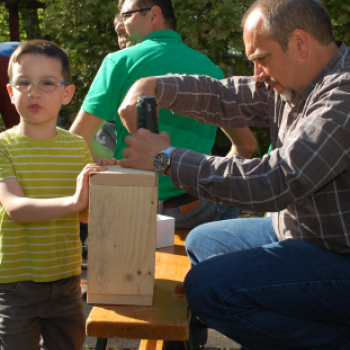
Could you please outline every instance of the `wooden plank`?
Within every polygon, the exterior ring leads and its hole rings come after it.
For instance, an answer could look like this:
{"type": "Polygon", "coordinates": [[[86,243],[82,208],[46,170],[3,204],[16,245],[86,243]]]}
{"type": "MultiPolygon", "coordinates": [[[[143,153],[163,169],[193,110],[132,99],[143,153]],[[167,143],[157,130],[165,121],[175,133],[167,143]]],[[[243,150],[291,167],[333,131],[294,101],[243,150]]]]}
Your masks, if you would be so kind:
{"type": "Polygon", "coordinates": [[[151,295],[129,295],[123,294],[91,293],[90,291],[87,293],[88,303],[94,304],[98,303],[99,304],[125,305],[152,305],[153,298],[153,294],[151,295]]]}
{"type": "Polygon", "coordinates": [[[177,286],[182,283],[191,265],[187,256],[157,251],[156,256],[155,281],[154,290],[153,305],[145,307],[133,306],[113,306],[109,305],[101,306],[96,305],[91,311],[86,323],[86,334],[90,336],[104,338],[152,339],[173,340],[187,340],[189,337],[189,313],[185,295],[176,293],[177,286]]]}
{"type": "Polygon", "coordinates": [[[88,288],[87,303],[111,304],[110,303],[120,304],[151,305],[154,284],[156,225],[156,216],[158,191],[157,187],[117,186],[91,185],[90,190],[89,250],[88,288]]]}
{"type": "Polygon", "coordinates": [[[100,184],[101,185],[109,185],[132,186],[143,186],[150,187],[157,186],[158,182],[158,176],[155,172],[140,170],[129,168],[123,168],[118,165],[114,166],[109,166],[107,171],[99,173],[91,173],[90,178],[90,185],[100,184]]]}

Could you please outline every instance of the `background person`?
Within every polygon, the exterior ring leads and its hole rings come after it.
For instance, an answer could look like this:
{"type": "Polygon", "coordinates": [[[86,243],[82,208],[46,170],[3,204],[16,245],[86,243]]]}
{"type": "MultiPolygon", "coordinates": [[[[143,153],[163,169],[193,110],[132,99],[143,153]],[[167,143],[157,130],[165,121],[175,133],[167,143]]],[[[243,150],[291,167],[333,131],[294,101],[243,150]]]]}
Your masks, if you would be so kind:
{"type": "MultiPolygon", "coordinates": [[[[108,149],[112,152],[114,152],[116,145],[116,138],[117,140],[115,129],[115,121],[106,120],[102,127],[96,134],[96,138],[100,145],[108,149]]],[[[114,19],[114,24],[118,39],[118,45],[121,50],[131,45],[131,41],[129,36],[126,32],[124,24],[120,19],[121,16],[119,12],[114,19]]]]}
{"type": "Polygon", "coordinates": [[[2,42],[0,45],[0,102],[0,113],[4,122],[6,129],[8,129],[19,123],[19,115],[14,106],[11,102],[7,90],[6,86],[9,81],[7,70],[8,72],[8,65],[10,57],[13,52],[21,43],[19,42],[2,42]]]}
{"type": "MultiPolygon", "coordinates": [[[[71,131],[84,137],[88,144],[95,160],[102,158],[121,158],[123,150],[126,146],[124,140],[128,133],[120,122],[117,109],[131,85],[138,79],[147,76],[172,72],[192,74],[206,74],[219,79],[223,78],[223,72],[204,55],[187,47],[176,32],[176,20],[172,5],[170,0],[151,0],[141,1],[126,0],[121,7],[121,13],[126,32],[130,39],[130,47],[107,56],[104,61],[72,126],[71,131]],[[117,143],[114,154],[100,145],[94,137],[105,120],[116,120],[116,127],[117,143]]],[[[159,199],[163,201],[164,215],[175,217],[177,227],[194,227],[204,222],[237,217],[240,210],[221,205],[198,200],[194,197],[175,187],[170,179],[164,176],[160,176],[159,183],[159,199]]],[[[210,154],[215,138],[216,128],[178,115],[174,116],[171,112],[161,109],[159,128],[170,133],[175,146],[189,148],[203,153],[210,154]]],[[[243,128],[237,131],[226,127],[225,131],[233,141],[243,147],[238,149],[245,156],[249,157],[258,145],[249,128],[243,128]]]]}
{"type": "MultiPolygon", "coordinates": [[[[212,124],[233,127],[244,125],[269,127],[273,150],[261,159],[224,158],[210,157],[187,149],[175,149],[171,154],[171,164],[167,171],[175,185],[201,198],[252,210],[273,212],[272,218],[239,219],[208,223],[195,228],[186,239],[187,253],[195,266],[188,274],[185,283],[188,304],[201,321],[250,349],[272,350],[289,349],[350,349],[349,317],[350,313],[350,126],[349,121],[350,99],[350,51],[343,43],[334,41],[331,28],[331,21],[322,4],[315,0],[257,0],[243,18],[243,36],[247,57],[254,62],[254,77],[234,77],[220,81],[204,76],[173,76],[142,79],[131,88],[119,111],[130,131],[135,132],[135,104],[138,96],[155,94],[160,107],[212,124]]],[[[171,145],[167,133],[157,135],[145,130],[140,130],[125,140],[130,149],[125,149],[120,165],[151,170],[158,153],[171,145]]]]}

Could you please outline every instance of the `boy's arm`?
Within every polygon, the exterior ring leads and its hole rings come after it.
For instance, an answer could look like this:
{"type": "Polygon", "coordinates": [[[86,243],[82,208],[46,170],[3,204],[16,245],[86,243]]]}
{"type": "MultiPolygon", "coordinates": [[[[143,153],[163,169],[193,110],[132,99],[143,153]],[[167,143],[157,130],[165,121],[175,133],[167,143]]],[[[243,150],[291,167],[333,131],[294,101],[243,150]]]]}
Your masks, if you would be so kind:
{"type": "Polygon", "coordinates": [[[83,137],[88,145],[89,148],[95,162],[99,159],[106,158],[110,159],[113,158],[113,152],[106,148],[100,145],[95,136],[97,132],[98,132],[106,121],[98,117],[83,110],[80,110],[71,127],[70,130],[73,133],[83,137]]]}
{"type": "Polygon", "coordinates": [[[28,198],[24,194],[17,179],[13,177],[6,178],[0,182],[0,201],[6,212],[12,220],[19,223],[34,222],[57,219],[76,212],[81,212],[88,206],[89,194],[89,174],[93,171],[95,172],[107,170],[106,169],[95,164],[89,164],[81,172],[77,179],[77,185],[75,194],[71,196],[47,199],[28,198]]]}
{"type": "Polygon", "coordinates": [[[83,210],[79,212],[79,221],[83,223],[88,223],[89,219],[89,203],[83,210]]]}

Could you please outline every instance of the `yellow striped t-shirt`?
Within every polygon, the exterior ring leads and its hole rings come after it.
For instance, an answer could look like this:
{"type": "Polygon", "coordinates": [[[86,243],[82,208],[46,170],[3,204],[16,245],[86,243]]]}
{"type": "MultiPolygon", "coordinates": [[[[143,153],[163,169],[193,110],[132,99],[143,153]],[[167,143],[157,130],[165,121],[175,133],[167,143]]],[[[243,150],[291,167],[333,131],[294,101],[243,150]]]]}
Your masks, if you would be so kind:
{"type": "MultiPolygon", "coordinates": [[[[17,223],[11,220],[0,203],[0,283],[5,283],[29,280],[37,282],[47,282],[78,275],[81,271],[81,243],[79,237],[79,227],[78,212],[59,219],[29,223],[17,223]]],[[[9,177],[16,177],[24,193],[28,197],[42,199],[70,196],[75,193],[77,177],[85,165],[92,162],[91,154],[86,143],[82,138],[57,127],[57,135],[51,139],[41,140],[28,138],[12,128],[0,134],[0,181],[9,177]]]]}

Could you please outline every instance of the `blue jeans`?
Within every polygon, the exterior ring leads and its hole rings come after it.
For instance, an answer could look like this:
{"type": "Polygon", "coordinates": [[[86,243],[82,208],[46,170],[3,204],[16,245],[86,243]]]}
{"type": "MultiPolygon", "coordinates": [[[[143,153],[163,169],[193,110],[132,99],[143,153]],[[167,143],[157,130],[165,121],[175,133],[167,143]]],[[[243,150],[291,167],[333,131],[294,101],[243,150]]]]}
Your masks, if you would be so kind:
{"type": "Polygon", "coordinates": [[[174,208],[164,209],[163,214],[164,215],[176,218],[175,219],[175,228],[194,228],[201,224],[213,221],[217,221],[237,218],[240,212],[240,209],[233,208],[218,204],[204,201],[202,201],[202,204],[196,209],[182,215],[179,208],[174,208]]]}
{"type": "Polygon", "coordinates": [[[189,306],[201,321],[251,350],[314,349],[321,350],[350,350],[350,258],[332,252],[303,241],[289,239],[279,242],[273,229],[271,218],[254,218],[230,220],[202,225],[191,231],[186,241],[186,247],[190,258],[195,265],[188,274],[185,281],[185,288],[189,306]]]}

